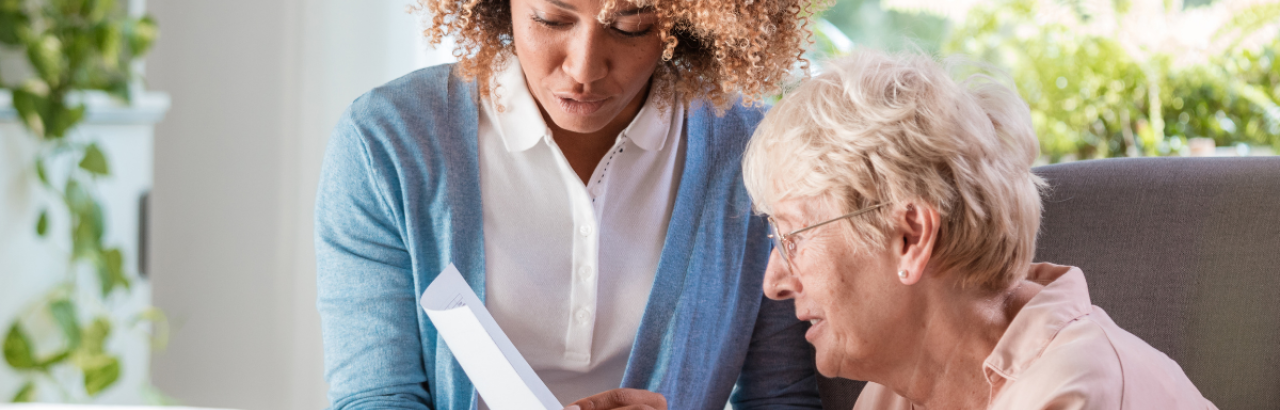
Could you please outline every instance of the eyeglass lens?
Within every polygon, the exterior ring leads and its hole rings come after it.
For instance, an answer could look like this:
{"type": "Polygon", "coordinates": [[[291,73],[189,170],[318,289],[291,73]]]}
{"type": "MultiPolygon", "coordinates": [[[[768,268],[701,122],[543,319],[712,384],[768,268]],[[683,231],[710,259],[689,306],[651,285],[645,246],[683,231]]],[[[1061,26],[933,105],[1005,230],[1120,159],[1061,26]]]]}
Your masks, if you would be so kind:
{"type": "Polygon", "coordinates": [[[778,251],[788,268],[791,268],[790,255],[787,254],[789,250],[785,244],[785,241],[776,223],[770,218],[769,225],[772,232],[771,238],[774,246],[778,251]]]}

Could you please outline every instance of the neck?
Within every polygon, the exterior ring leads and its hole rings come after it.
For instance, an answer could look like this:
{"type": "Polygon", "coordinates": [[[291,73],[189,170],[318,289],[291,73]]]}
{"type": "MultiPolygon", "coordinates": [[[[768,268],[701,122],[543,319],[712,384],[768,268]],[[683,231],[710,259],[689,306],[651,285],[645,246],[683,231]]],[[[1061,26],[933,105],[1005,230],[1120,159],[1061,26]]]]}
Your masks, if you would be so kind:
{"type": "Polygon", "coordinates": [[[961,288],[957,283],[935,283],[924,290],[927,306],[921,322],[921,337],[906,362],[894,368],[902,370],[888,379],[886,385],[922,409],[986,409],[991,392],[984,370],[984,363],[1020,309],[1043,287],[1030,281],[1020,281],[1000,291],[961,288]]]}

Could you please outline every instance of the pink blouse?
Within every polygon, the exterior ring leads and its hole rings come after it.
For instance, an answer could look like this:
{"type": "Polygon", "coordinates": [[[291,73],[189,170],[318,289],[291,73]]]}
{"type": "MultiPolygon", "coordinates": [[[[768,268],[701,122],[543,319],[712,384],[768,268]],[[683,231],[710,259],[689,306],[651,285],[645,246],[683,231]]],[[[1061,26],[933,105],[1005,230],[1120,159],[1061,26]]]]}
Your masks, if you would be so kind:
{"type": "MultiPolygon", "coordinates": [[[[1217,409],[1198,390],[1175,362],[1137,337],[1117,326],[1101,308],[1092,305],[1083,273],[1079,268],[1042,263],[1033,265],[1028,279],[1046,286],[1019,312],[984,363],[984,372],[990,386],[990,409],[1217,409]]],[[[854,410],[912,409],[911,403],[882,385],[869,382],[855,405],[854,410]]]]}

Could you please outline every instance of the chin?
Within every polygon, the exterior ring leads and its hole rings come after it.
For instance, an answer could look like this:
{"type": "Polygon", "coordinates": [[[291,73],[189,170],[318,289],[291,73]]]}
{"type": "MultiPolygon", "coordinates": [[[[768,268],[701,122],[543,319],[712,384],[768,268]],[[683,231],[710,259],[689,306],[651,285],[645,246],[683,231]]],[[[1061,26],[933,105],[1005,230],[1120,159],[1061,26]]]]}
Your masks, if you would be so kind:
{"type": "Polygon", "coordinates": [[[830,378],[838,377],[839,370],[840,370],[836,360],[833,360],[832,355],[820,349],[815,345],[815,362],[818,373],[825,377],[830,378]]]}
{"type": "Polygon", "coordinates": [[[823,349],[825,345],[821,339],[814,344],[815,350],[815,362],[818,373],[827,378],[834,378],[839,377],[854,380],[866,380],[862,366],[865,360],[857,355],[856,351],[823,349]]]}
{"type": "Polygon", "coordinates": [[[825,366],[819,362],[816,368],[818,373],[824,377],[829,378],[835,378],[839,377],[836,370],[829,367],[830,366],[825,366]]]}
{"type": "Polygon", "coordinates": [[[561,129],[575,133],[584,134],[598,131],[606,127],[609,123],[608,119],[601,119],[594,115],[580,115],[562,111],[551,116],[557,127],[561,129]]]}

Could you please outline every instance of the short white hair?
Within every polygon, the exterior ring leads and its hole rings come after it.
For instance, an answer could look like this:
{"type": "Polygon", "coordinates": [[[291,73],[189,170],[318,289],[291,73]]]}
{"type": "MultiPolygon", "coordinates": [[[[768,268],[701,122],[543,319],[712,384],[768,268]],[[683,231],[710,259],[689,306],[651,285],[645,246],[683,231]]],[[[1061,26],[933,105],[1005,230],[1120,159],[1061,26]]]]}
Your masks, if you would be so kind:
{"type": "MultiPolygon", "coordinates": [[[[849,56],[823,64],[824,72],[800,85],[769,111],[755,132],[744,156],[745,184],[758,212],[769,214],[778,200],[789,197],[836,201],[846,212],[877,204],[926,203],[939,212],[941,221],[931,263],[944,272],[961,272],[963,284],[998,289],[1024,277],[1033,257],[1042,209],[1040,194],[1045,182],[1029,170],[1040,152],[1027,104],[1019,96],[1006,76],[993,69],[953,57],[943,62],[917,53],[890,54],[860,49],[849,56]]],[[[892,216],[897,208],[888,205],[862,217],[850,219],[854,244],[860,249],[883,249],[893,228],[892,216]]]]}

